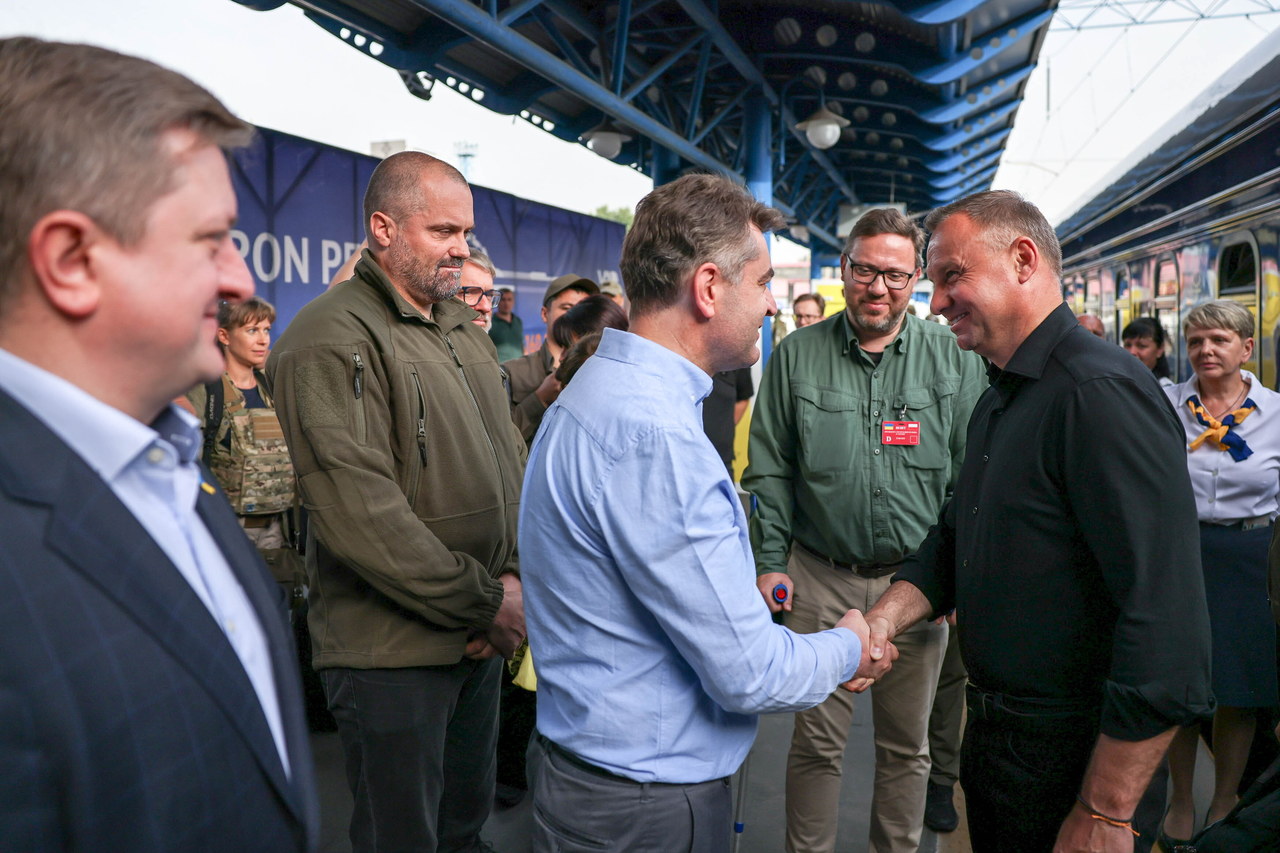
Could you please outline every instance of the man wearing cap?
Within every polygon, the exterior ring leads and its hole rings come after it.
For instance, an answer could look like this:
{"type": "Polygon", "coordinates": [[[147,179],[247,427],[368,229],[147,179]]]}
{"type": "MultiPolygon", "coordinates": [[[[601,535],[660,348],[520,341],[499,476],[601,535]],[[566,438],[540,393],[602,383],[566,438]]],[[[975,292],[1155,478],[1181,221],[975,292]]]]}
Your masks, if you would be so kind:
{"type": "Polygon", "coordinates": [[[600,286],[600,292],[613,300],[616,304],[625,309],[625,303],[623,291],[621,285],[614,281],[611,280],[603,282],[600,286]]]}
{"type": "Polygon", "coordinates": [[[537,351],[506,362],[502,366],[509,376],[513,419],[525,440],[531,443],[546,410],[560,394],[561,385],[554,375],[554,369],[559,363],[563,350],[551,339],[550,331],[558,318],[584,298],[600,293],[600,288],[594,281],[576,274],[567,274],[554,279],[545,290],[541,315],[546,328],[542,345],[537,351]]]}

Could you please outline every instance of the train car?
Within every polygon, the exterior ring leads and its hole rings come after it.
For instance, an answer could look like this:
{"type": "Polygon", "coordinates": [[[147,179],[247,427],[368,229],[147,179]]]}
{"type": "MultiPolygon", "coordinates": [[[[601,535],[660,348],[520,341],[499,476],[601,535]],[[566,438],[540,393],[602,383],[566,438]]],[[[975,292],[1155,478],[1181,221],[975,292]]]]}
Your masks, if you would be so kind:
{"type": "Polygon", "coordinates": [[[1277,388],[1277,321],[1280,316],[1280,256],[1276,240],[1280,229],[1280,86],[1280,33],[1271,34],[1212,85],[1183,114],[1163,128],[1096,194],[1057,228],[1064,255],[1063,292],[1076,313],[1097,313],[1114,341],[1128,322],[1139,316],[1155,316],[1168,333],[1170,365],[1178,382],[1191,375],[1180,327],[1187,312],[1198,303],[1217,298],[1236,300],[1251,310],[1259,323],[1253,362],[1247,365],[1269,388],[1277,388]]]}

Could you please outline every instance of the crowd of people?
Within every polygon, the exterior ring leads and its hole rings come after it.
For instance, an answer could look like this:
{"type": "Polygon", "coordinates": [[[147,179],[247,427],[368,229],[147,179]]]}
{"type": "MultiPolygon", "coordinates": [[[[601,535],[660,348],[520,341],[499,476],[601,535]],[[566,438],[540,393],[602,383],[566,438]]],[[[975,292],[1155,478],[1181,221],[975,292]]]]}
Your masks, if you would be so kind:
{"type": "Polygon", "coordinates": [[[844,752],[857,694],[870,690],[875,759],[869,851],[915,851],[924,828],[955,829],[954,782],[964,787],[969,835],[976,851],[1128,851],[1154,834],[1166,852],[1276,849],[1275,768],[1239,799],[1259,710],[1277,706],[1275,624],[1267,595],[1267,552],[1280,502],[1280,443],[1268,412],[1280,399],[1247,370],[1256,336],[1253,314],[1230,300],[1196,306],[1182,324],[1193,377],[1173,385],[1162,324],[1143,318],[1123,329],[1124,349],[1090,332],[1063,303],[1058,239],[1039,209],[1011,191],[983,191],[931,212],[921,225],[891,209],[867,211],[854,225],[839,259],[846,309],[826,318],[820,295],[796,300],[796,325],[763,369],[740,496],[724,440],[745,410],[763,322],[777,313],[766,236],[785,219],[727,177],[689,173],[641,199],[620,256],[624,288],[568,273],[548,282],[541,307],[548,334],[531,353],[492,260],[474,247],[471,189],[457,169],[422,152],[392,154],[373,170],[364,198],[365,246],[336,283],[301,309],[272,346],[273,307],[258,297],[229,233],[237,211],[223,152],[246,142],[252,129],[191,80],[147,62],[89,46],[0,39],[0,643],[0,848],[19,850],[316,850],[318,804],[289,608],[302,615],[354,802],[348,831],[354,851],[478,851],[498,784],[531,790],[534,850],[726,853],[732,833],[730,779],[752,748],[759,714],[796,712],[786,777],[786,850],[833,852],[844,752]],[[1211,720],[1216,782],[1206,830],[1196,826],[1190,779],[1204,721],[1211,720]],[[1135,816],[1167,752],[1172,795],[1153,833],[1135,816]],[[913,286],[927,270],[939,326],[908,311],[913,286]]]}

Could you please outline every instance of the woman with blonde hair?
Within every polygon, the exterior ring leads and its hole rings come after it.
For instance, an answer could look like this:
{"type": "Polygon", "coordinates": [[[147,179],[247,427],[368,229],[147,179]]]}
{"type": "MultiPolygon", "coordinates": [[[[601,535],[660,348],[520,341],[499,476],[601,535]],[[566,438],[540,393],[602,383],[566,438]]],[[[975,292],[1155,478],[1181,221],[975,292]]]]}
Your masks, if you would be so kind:
{"type": "MultiPolygon", "coordinates": [[[[1200,522],[1201,556],[1212,637],[1212,688],[1219,705],[1213,719],[1214,791],[1205,822],[1217,821],[1233,809],[1254,733],[1256,709],[1277,704],[1276,634],[1268,603],[1266,574],[1271,527],[1280,509],[1280,395],[1266,388],[1244,366],[1253,354],[1255,321],[1251,311],[1239,303],[1222,300],[1198,305],[1187,314],[1183,326],[1188,358],[1195,373],[1189,381],[1164,389],[1186,429],[1188,464],[1200,522]]],[[[1168,753],[1173,795],[1158,838],[1167,851],[1194,832],[1192,786],[1199,727],[1179,730],[1168,753]]]]}

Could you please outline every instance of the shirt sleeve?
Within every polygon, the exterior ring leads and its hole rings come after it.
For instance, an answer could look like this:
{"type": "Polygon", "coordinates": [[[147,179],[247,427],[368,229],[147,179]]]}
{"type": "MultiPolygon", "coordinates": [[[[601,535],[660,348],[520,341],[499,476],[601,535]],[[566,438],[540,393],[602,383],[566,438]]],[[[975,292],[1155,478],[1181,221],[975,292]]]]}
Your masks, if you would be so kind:
{"type": "Polygon", "coordinates": [[[396,477],[397,464],[392,446],[391,407],[381,359],[365,344],[315,346],[274,355],[269,363],[281,425],[284,429],[308,515],[321,542],[336,559],[398,605],[436,625],[448,628],[478,628],[490,625],[504,596],[501,582],[489,576],[486,566],[466,553],[451,551],[416,515],[396,477]],[[354,392],[353,375],[347,371],[354,351],[360,351],[368,368],[363,371],[359,397],[354,392]]]}
{"type": "Polygon", "coordinates": [[[787,571],[787,561],[791,542],[794,507],[792,479],[795,475],[796,457],[796,439],[795,408],[791,392],[788,368],[790,352],[786,347],[779,347],[766,365],[751,420],[748,453],[749,464],[742,477],[742,485],[754,498],[749,524],[757,574],[787,571]]]}
{"type": "Polygon", "coordinates": [[[609,552],[623,570],[624,581],[714,701],[729,712],[752,714],[798,710],[816,705],[854,674],[862,652],[857,635],[843,628],[801,635],[773,623],[753,580],[749,552],[741,530],[742,511],[722,464],[700,433],[666,429],[650,432],[616,462],[603,484],[597,510],[602,534],[609,552]]]}
{"type": "Polygon", "coordinates": [[[938,520],[931,528],[917,551],[905,557],[902,568],[895,574],[894,582],[908,582],[917,587],[925,596],[932,608],[931,619],[955,609],[955,525],[952,503],[949,499],[943,507],[938,520]]]}
{"type": "Polygon", "coordinates": [[[1116,610],[1101,727],[1103,733],[1121,740],[1144,740],[1213,711],[1209,682],[1209,629],[1200,559],[1197,516],[1187,469],[1181,426],[1154,381],[1148,390],[1127,379],[1099,378],[1082,384],[1065,406],[1062,468],[1069,507],[1099,569],[1106,599],[1116,610]]]}

